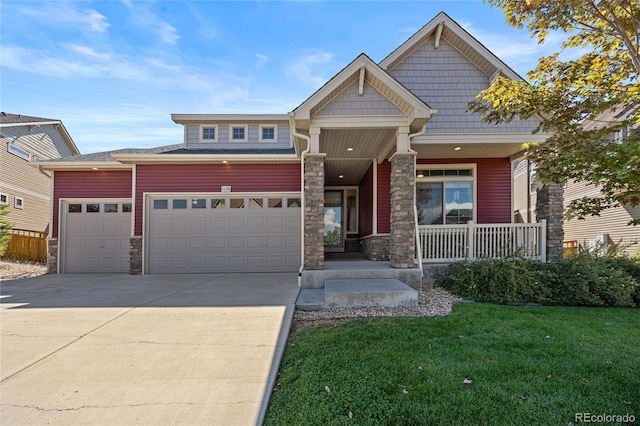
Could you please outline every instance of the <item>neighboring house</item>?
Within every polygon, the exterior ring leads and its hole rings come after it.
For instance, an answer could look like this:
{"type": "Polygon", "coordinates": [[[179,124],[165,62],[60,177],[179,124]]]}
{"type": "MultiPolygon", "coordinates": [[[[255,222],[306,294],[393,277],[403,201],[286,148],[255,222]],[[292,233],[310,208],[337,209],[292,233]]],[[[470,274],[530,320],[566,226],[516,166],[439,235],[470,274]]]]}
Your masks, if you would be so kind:
{"type": "Polygon", "coordinates": [[[50,196],[51,190],[51,172],[34,167],[30,162],[37,162],[79,154],[78,149],[60,120],[12,114],[0,112],[0,203],[10,205],[10,211],[6,218],[13,223],[14,229],[42,232],[48,232],[51,210],[50,196]]]}
{"type": "MultiPolygon", "coordinates": [[[[530,134],[538,123],[518,120],[495,126],[483,122],[481,117],[467,112],[467,104],[499,74],[517,80],[519,76],[446,15],[442,12],[378,64],[362,53],[289,114],[172,114],[173,121],[185,127],[183,144],[149,149],[128,149],[70,157],[48,162],[43,167],[54,172],[51,269],[60,272],[196,273],[227,272],[312,271],[324,269],[325,252],[360,251],[367,260],[388,260],[396,270],[413,270],[420,261],[446,261],[469,255],[470,245],[494,244],[492,250],[505,250],[504,242],[528,244],[543,258],[544,241],[525,242],[542,227],[516,227],[512,223],[512,162],[522,156],[522,143],[543,140],[548,136],[530,134]],[[478,237],[462,241],[461,235],[470,229],[469,221],[484,225],[478,237]],[[416,260],[416,227],[422,257],[416,260]]],[[[488,245],[477,253],[488,253],[488,245]]]]}
{"type": "MultiPolygon", "coordinates": [[[[602,243],[611,247],[620,243],[627,253],[634,253],[640,249],[640,226],[628,226],[629,221],[640,218],[640,206],[632,207],[623,205],[602,211],[600,215],[588,217],[584,220],[572,219],[564,221],[564,239],[568,248],[575,248],[579,250],[602,247],[602,243]]],[[[524,160],[517,164],[514,170],[514,211],[515,221],[527,223],[536,221],[535,207],[536,199],[535,165],[524,160]],[[528,217],[526,214],[528,206],[530,212],[528,217]]],[[[586,197],[600,197],[601,193],[598,187],[581,182],[570,180],[564,186],[564,210],[574,200],[586,197]]],[[[585,128],[590,129],[602,124],[623,119],[631,112],[632,108],[615,108],[600,115],[594,119],[585,121],[585,128]]],[[[611,135],[612,140],[621,140],[626,138],[629,131],[638,130],[625,128],[611,135]]]]}

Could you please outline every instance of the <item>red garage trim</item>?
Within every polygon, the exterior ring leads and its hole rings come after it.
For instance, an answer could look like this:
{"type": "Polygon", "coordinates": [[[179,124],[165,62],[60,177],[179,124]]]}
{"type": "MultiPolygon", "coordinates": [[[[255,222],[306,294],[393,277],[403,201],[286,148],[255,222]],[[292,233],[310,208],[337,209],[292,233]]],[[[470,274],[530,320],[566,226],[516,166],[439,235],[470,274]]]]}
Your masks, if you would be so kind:
{"type": "Polygon", "coordinates": [[[142,220],[144,213],[143,193],[152,192],[177,193],[184,192],[221,192],[221,186],[231,186],[233,192],[300,192],[300,164],[192,164],[190,165],[136,165],[135,235],[142,235],[142,220]]]}
{"type": "Polygon", "coordinates": [[[132,174],[130,170],[104,171],[55,171],[53,180],[54,182],[53,193],[53,210],[52,237],[57,239],[59,231],[58,227],[59,207],[59,200],[67,198],[131,198],[132,194],[132,174]]]}

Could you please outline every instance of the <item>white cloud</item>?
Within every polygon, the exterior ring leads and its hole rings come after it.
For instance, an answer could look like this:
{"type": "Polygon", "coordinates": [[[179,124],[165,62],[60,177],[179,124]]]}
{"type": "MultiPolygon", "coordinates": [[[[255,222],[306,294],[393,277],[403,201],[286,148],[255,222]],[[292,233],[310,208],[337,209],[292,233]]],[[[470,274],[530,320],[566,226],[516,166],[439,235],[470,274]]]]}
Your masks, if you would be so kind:
{"type": "Polygon", "coordinates": [[[270,58],[268,56],[261,54],[257,53],[255,54],[256,60],[255,68],[259,68],[263,66],[268,62],[270,58]]]}
{"type": "Polygon", "coordinates": [[[323,85],[326,81],[326,77],[321,74],[322,66],[330,63],[335,56],[335,53],[328,52],[324,52],[317,50],[312,50],[311,52],[294,60],[288,67],[286,71],[287,75],[293,78],[295,78],[317,88],[323,85]]]}
{"type": "Polygon", "coordinates": [[[93,9],[82,10],[78,9],[74,9],[67,3],[54,2],[56,4],[47,4],[43,7],[38,9],[24,8],[19,9],[19,13],[39,18],[44,18],[40,23],[57,25],[62,23],[69,25],[74,25],[78,27],[82,30],[88,30],[92,32],[104,33],[110,26],[106,17],[99,12],[93,9]]]}
{"type": "Polygon", "coordinates": [[[167,23],[162,21],[158,21],[157,26],[157,30],[161,39],[166,43],[172,45],[176,44],[180,37],[177,32],[176,28],[171,25],[167,23]]]}
{"type": "Polygon", "coordinates": [[[341,228],[340,209],[338,208],[325,208],[324,215],[324,233],[326,234],[333,231],[337,228],[341,228]],[[336,218],[338,219],[336,222],[336,218]]]}
{"type": "Polygon", "coordinates": [[[81,54],[87,56],[101,60],[109,61],[112,60],[112,55],[105,53],[100,53],[90,47],[71,43],[63,45],[70,50],[81,54]]]}

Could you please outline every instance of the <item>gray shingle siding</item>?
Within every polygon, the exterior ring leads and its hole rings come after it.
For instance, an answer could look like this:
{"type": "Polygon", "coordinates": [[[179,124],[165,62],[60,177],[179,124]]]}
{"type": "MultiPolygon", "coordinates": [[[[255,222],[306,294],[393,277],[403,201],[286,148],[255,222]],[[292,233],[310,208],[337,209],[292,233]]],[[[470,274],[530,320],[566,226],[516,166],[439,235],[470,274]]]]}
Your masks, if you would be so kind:
{"type": "MultiPolygon", "coordinates": [[[[200,125],[186,125],[186,145],[187,149],[285,149],[290,147],[290,126],[281,124],[277,125],[277,142],[260,142],[259,138],[260,124],[248,124],[247,142],[236,142],[230,141],[230,128],[233,126],[244,126],[243,122],[236,124],[217,124],[217,142],[209,143],[204,143],[200,142],[200,125]]],[[[272,124],[265,124],[265,126],[276,126],[272,124]]]]}
{"type": "Polygon", "coordinates": [[[467,112],[467,105],[481,91],[489,86],[490,78],[442,38],[439,49],[434,49],[433,39],[429,39],[389,73],[430,106],[438,110],[427,125],[427,133],[530,133],[538,124],[534,121],[515,120],[510,123],[497,125],[484,123],[481,116],[467,112]]]}
{"type": "Polygon", "coordinates": [[[324,107],[315,114],[318,116],[335,116],[358,115],[404,115],[402,111],[398,108],[384,96],[368,84],[364,84],[364,92],[361,97],[358,93],[358,81],[350,86],[324,107]]]}

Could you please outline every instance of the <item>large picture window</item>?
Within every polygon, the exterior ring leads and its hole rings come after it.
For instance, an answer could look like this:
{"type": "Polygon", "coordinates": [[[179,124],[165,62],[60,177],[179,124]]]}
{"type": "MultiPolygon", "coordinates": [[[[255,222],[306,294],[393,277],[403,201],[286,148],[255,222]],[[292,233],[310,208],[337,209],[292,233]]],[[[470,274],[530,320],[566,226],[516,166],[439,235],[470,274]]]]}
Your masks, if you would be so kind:
{"type": "Polygon", "coordinates": [[[464,224],[474,219],[474,171],[472,167],[454,169],[441,167],[437,169],[416,170],[416,201],[418,213],[418,221],[420,225],[451,224],[464,224]]]}

